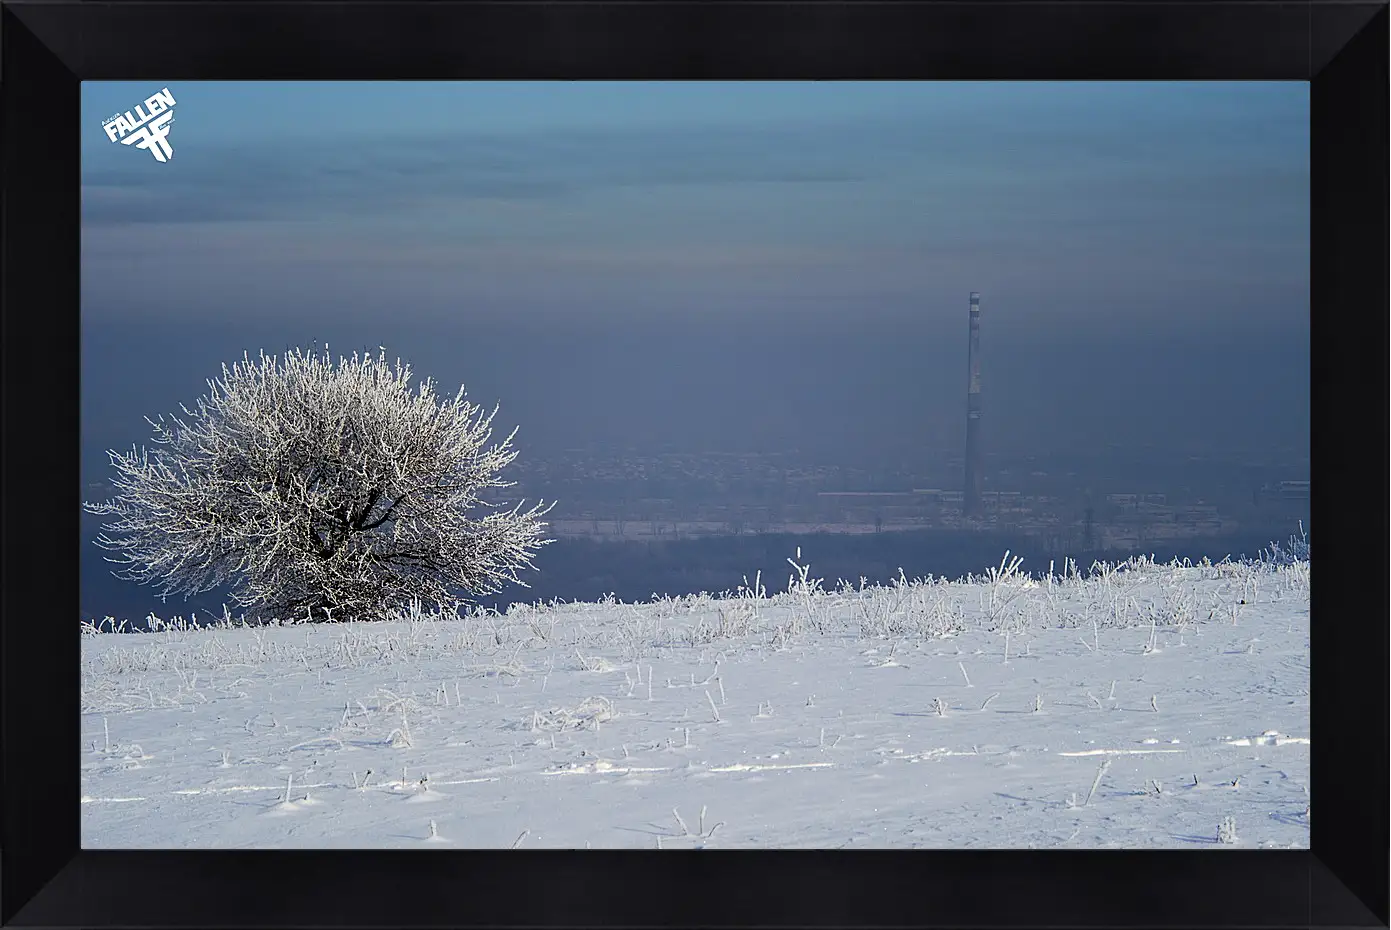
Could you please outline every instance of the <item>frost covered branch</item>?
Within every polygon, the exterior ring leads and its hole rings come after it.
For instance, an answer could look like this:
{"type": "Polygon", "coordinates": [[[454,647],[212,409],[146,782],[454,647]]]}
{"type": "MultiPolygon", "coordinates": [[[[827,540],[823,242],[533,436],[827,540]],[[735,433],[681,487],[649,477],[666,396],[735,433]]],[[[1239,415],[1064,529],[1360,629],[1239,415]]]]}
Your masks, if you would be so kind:
{"type": "Polygon", "coordinates": [[[116,472],[114,500],[83,505],[92,513],[114,517],[98,540],[130,580],[159,586],[161,594],[195,594],[228,584],[235,604],[284,619],[372,619],[419,602],[449,609],[466,595],[487,595],[518,579],[543,540],[545,506],[508,508],[482,499],[487,490],[512,487],[497,474],[517,456],[509,437],[489,446],[494,416],[466,401],[462,387],[450,402],[439,399],[429,378],[411,390],[411,367],[358,353],[334,363],[326,348],[321,356],[300,350],[223,366],[222,379],[208,381],[210,392],[178,416],[153,420],[153,448],[107,453],[116,472]]]}

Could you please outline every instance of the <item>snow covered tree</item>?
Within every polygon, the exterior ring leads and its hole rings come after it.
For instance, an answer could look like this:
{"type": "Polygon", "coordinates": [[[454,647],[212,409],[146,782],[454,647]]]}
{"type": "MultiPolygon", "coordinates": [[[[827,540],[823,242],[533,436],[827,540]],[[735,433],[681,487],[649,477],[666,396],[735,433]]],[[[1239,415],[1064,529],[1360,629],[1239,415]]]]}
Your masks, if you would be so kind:
{"type": "Polygon", "coordinates": [[[448,402],[437,397],[430,378],[411,391],[411,367],[364,353],[333,362],[326,345],[322,356],[301,350],[222,366],[222,379],[208,381],[210,392],[178,416],[148,420],[154,431],[152,450],[108,451],[118,492],[110,502],[83,504],[90,513],[112,516],[97,541],[124,570],[118,576],[158,586],[163,594],[196,594],[226,584],[236,605],[265,618],[328,620],[375,619],[415,602],[444,609],[515,582],[541,545],[546,507],[509,508],[481,497],[491,489],[512,487],[497,476],[516,456],[511,436],[490,446],[493,416],[466,402],[463,388],[448,402]]]}

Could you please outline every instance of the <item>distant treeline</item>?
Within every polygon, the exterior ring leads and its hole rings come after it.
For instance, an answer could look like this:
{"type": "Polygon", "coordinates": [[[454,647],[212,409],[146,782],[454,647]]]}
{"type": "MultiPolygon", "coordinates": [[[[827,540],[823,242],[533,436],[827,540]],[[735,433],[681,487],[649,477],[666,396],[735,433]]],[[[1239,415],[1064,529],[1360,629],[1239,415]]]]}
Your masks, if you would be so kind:
{"type": "MultiPolygon", "coordinates": [[[[535,559],[538,570],[522,574],[529,587],[512,586],[480,604],[501,609],[512,603],[559,600],[593,601],[611,594],[624,601],[648,600],[653,596],[733,591],[747,579],[752,584],[758,571],[769,594],[786,588],[792,566],[786,561],[801,549],[802,564],[811,566],[809,577],[824,579],[827,588],[843,579],[858,585],[861,576],[870,584],[891,582],[901,569],[908,578],[931,576],[955,579],[999,565],[1006,550],[1024,559],[1020,569],[1037,574],[1062,570],[1064,555],[1046,553],[1026,540],[1004,534],[937,530],[856,535],[836,534],[777,534],[730,536],[651,542],[602,542],[578,538],[562,538],[543,548],[535,559]]],[[[108,615],[136,622],[152,612],[161,617],[220,614],[222,600],[216,593],[161,603],[151,590],[111,577],[108,564],[98,559],[84,558],[79,611],[83,619],[99,619],[108,615]]],[[[1117,561],[1139,553],[1165,560],[1255,556],[1274,539],[1283,539],[1296,529],[1292,527],[1186,540],[1177,545],[1148,547],[1142,552],[1068,552],[1084,572],[1095,561],[1117,561]]]]}

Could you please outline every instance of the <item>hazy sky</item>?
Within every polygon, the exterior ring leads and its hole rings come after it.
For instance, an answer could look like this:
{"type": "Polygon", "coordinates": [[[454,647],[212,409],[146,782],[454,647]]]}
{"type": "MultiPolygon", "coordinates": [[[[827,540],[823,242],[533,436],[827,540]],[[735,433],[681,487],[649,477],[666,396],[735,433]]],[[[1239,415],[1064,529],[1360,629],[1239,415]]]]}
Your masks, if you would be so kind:
{"type": "Polygon", "coordinates": [[[381,346],[483,404],[502,403],[499,423],[519,424],[523,454],[596,440],[711,448],[893,449],[959,446],[964,429],[967,293],[982,292],[986,447],[998,449],[1075,449],[1106,443],[1235,450],[1308,449],[1309,92],[1307,83],[167,83],[177,101],[170,163],[107,139],[100,122],[164,88],[164,83],[87,83],[83,85],[83,463],[105,447],[147,441],[144,418],[194,400],[225,359],[322,341],[344,351],[381,346]]]}

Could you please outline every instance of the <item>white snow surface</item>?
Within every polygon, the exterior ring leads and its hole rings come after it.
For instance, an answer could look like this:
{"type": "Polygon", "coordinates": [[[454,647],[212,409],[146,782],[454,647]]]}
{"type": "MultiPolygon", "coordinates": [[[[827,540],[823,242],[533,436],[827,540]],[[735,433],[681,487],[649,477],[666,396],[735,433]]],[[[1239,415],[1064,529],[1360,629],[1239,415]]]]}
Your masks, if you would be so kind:
{"type": "Polygon", "coordinates": [[[771,597],[757,585],[732,595],[531,606],[443,619],[414,615],[376,623],[189,629],[175,621],[150,634],[85,634],[82,648],[81,803],[83,848],[1307,848],[1309,835],[1309,562],[1166,565],[1136,559],[1091,576],[1028,580],[1005,567],[982,577],[827,590],[805,575],[771,597]],[[1218,842],[1219,824],[1231,817],[1236,841],[1218,842]]]}

